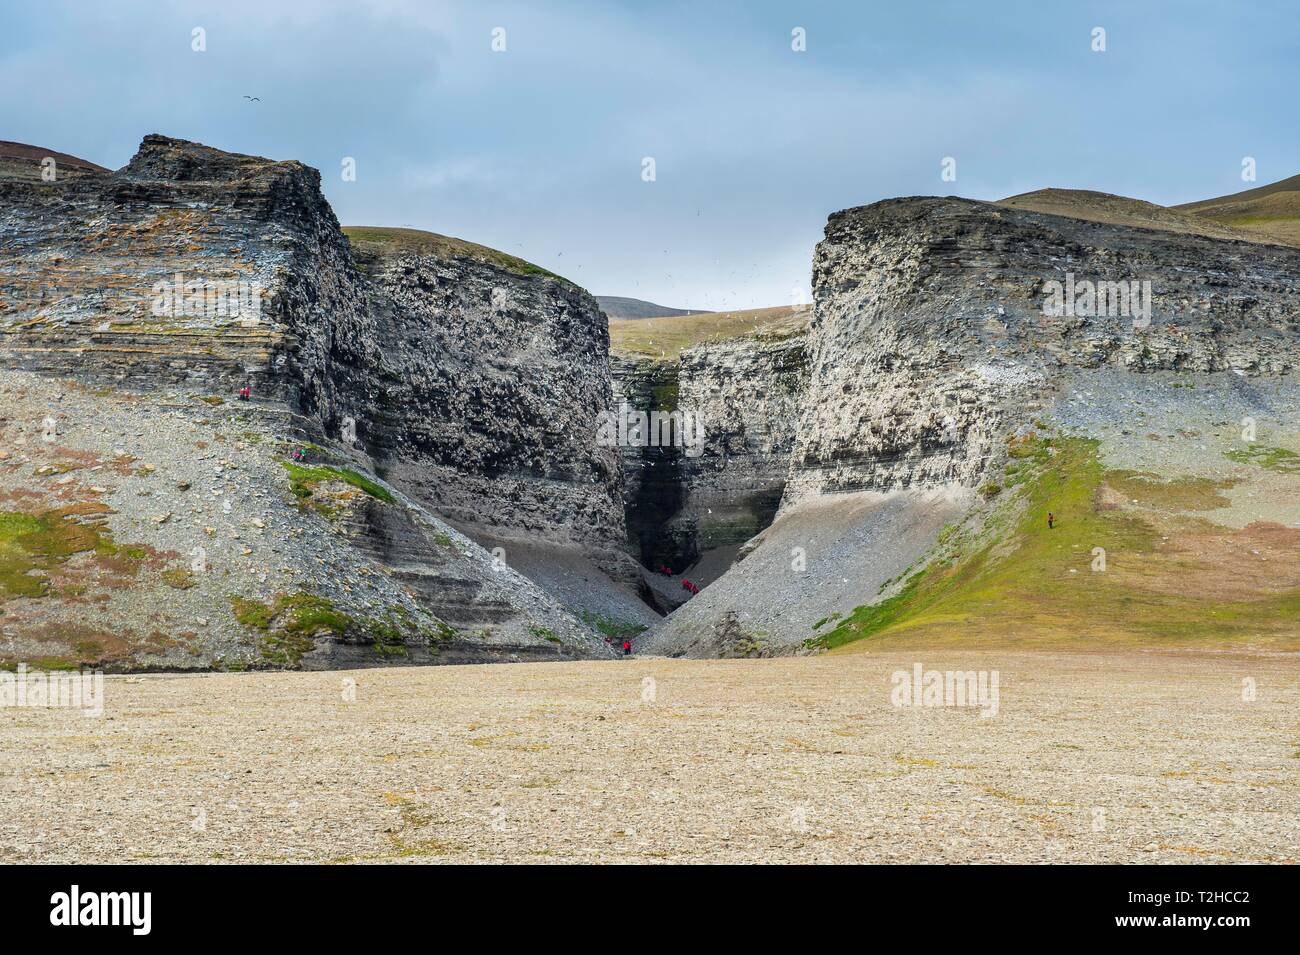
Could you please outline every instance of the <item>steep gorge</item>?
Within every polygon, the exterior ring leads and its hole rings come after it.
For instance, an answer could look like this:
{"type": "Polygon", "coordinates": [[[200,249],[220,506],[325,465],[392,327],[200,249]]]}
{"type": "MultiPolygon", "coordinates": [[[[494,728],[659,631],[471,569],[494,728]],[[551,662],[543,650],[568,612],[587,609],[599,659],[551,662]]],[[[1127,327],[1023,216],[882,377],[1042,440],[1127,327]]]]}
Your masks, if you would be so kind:
{"type": "MultiPolygon", "coordinates": [[[[690,346],[668,361],[623,354],[614,359],[615,405],[625,404],[630,410],[685,415],[701,424],[704,440],[696,448],[683,444],[624,448],[621,458],[626,479],[625,503],[630,542],[645,568],[664,566],[704,586],[728,568],[738,547],[772,522],[782,497],[807,380],[806,339],[802,333],[790,335],[755,335],[690,346]]],[[[661,597],[671,605],[679,604],[684,596],[669,589],[661,597]]]]}
{"type": "MultiPolygon", "coordinates": [[[[610,331],[595,299],[569,281],[493,249],[431,233],[369,227],[341,229],[310,168],[151,135],[116,174],[88,166],[53,184],[23,174],[0,177],[0,380],[0,512],[0,602],[1,663],[40,657],[121,667],[326,666],[607,656],[609,640],[644,631],[637,649],[674,655],[747,656],[817,651],[903,626],[938,633],[991,621],[1016,634],[1039,592],[1055,594],[1064,617],[1036,622],[1044,633],[1084,629],[1079,608],[1158,603],[1165,618],[1244,614],[1270,639],[1287,637],[1281,618],[1300,585],[1276,569],[1300,558],[1300,430],[1300,251],[1278,244],[1093,221],[955,198],[890,200],[832,215],[813,261],[813,317],[786,314],[770,325],[694,316],[690,340],[611,352],[610,331]],[[704,429],[702,444],[598,441],[598,422],[618,411],[688,415],[704,429]],[[1179,593],[1178,573],[1205,586],[1222,554],[1246,549],[1270,564],[1212,605],[1179,593]],[[1055,315],[1045,308],[1053,282],[1074,291],[1076,283],[1148,283],[1146,302],[1089,300],[1055,315]],[[253,311],[214,310],[205,290],[221,282],[258,291],[253,311]],[[1077,578],[1079,555],[1108,548],[1119,574],[1077,578]],[[185,576],[185,555],[201,544],[215,556],[218,574],[185,576]],[[1045,541],[1036,535],[1053,507],[1071,530],[1045,541]],[[75,619],[91,604],[104,625],[89,636],[75,619]],[[202,306],[159,309],[160,287],[177,302],[202,306]],[[60,532],[57,560],[39,533],[60,532]],[[705,589],[689,598],[683,576],[705,589]]],[[[635,322],[648,341],[659,318],[635,322]]]]}

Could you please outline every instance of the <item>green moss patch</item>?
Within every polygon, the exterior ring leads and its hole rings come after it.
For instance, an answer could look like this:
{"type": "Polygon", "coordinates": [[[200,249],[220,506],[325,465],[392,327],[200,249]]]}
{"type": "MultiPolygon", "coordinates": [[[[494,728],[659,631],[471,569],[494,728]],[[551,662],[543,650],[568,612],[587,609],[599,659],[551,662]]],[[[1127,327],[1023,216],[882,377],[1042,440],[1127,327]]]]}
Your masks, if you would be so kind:
{"type": "Polygon", "coordinates": [[[1196,511],[1211,510],[1228,506],[1231,502],[1220,493],[1235,486],[1238,482],[1233,479],[1216,480],[1186,476],[1167,480],[1151,473],[1120,470],[1113,470],[1105,473],[1105,483],[1129,500],[1145,506],[1174,511],[1196,511]]]}
{"type": "Polygon", "coordinates": [[[1225,456],[1237,463],[1250,464],[1270,470],[1288,474],[1300,474],[1300,455],[1287,449],[1260,445],[1253,445],[1244,449],[1235,449],[1225,452],[1225,456]]]}
{"type": "Polygon", "coordinates": [[[322,636],[342,637],[354,623],[351,618],[335,609],[328,599],[305,592],[290,595],[278,594],[268,602],[250,600],[234,594],[229,598],[237,620],[243,625],[260,633],[259,648],[263,658],[268,663],[293,666],[299,663],[302,656],[313,648],[315,638],[322,636]]]}
{"type": "Polygon", "coordinates": [[[191,570],[183,568],[178,568],[164,571],[161,576],[165,584],[175,589],[185,590],[196,586],[197,579],[191,570]]]}
{"type": "Polygon", "coordinates": [[[341,638],[346,635],[374,640],[371,648],[381,657],[407,657],[411,640],[424,641],[430,653],[437,654],[439,644],[457,635],[455,629],[437,619],[430,625],[417,621],[408,610],[400,607],[377,619],[353,616],[340,611],[326,598],[306,592],[279,594],[266,601],[248,599],[237,595],[228,597],[238,623],[258,633],[258,648],[266,664],[297,667],[304,655],[312,650],[316,639],[323,637],[341,638]]]}
{"type": "Polygon", "coordinates": [[[613,638],[622,639],[636,636],[648,629],[645,625],[633,622],[621,621],[588,611],[584,611],[579,614],[581,620],[589,626],[606,636],[613,638]]]}
{"type": "Polygon", "coordinates": [[[15,512],[0,512],[0,601],[20,597],[44,597],[49,591],[49,573],[75,554],[93,552],[104,555],[117,555],[121,549],[113,542],[107,528],[98,522],[81,520],[82,513],[76,508],[64,508],[37,513],[15,512]]]}
{"type": "Polygon", "coordinates": [[[350,469],[325,465],[306,466],[286,461],[281,463],[289,474],[292,494],[298,499],[300,507],[311,507],[329,518],[337,512],[337,506],[329,501],[321,492],[320,484],[346,484],[386,503],[395,504],[396,500],[392,493],[372,479],[350,469]]]}

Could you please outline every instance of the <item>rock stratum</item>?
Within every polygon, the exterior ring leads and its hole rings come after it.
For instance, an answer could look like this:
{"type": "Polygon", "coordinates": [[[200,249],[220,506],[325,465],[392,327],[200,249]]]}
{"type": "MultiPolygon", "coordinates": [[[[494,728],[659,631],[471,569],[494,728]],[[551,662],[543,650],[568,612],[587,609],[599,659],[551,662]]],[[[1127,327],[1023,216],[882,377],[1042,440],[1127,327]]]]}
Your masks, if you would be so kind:
{"type": "MultiPolygon", "coordinates": [[[[1300,547],[1296,381],[1300,368],[1300,251],[1281,244],[1085,220],[960,199],[917,198],[886,201],[832,215],[812,265],[815,312],[806,340],[808,370],[776,521],[740,550],[741,561],[664,624],[650,640],[659,652],[707,656],[810,652],[889,634],[958,639],[1077,637],[1168,641],[1200,635],[1233,643],[1296,644],[1294,564],[1300,547]],[[1085,283],[1138,283],[1134,300],[1087,298],[1085,283]],[[1249,554],[1237,567],[1226,554],[1249,554]]],[[[748,386],[771,396],[781,389],[750,379],[748,386]]]]}
{"type": "MultiPolygon", "coordinates": [[[[90,168],[53,182],[13,176],[0,182],[0,361],[14,376],[3,416],[11,496],[24,504],[11,515],[4,631],[22,657],[36,652],[21,641],[38,626],[51,635],[49,658],[79,658],[74,637],[60,638],[59,613],[39,623],[27,618],[31,603],[54,609],[46,545],[19,527],[33,513],[111,528],[133,496],[160,491],[123,491],[133,478],[93,493],[85,514],[62,513],[66,499],[81,493],[87,471],[138,458],[159,411],[234,405],[222,418],[238,422],[174,447],[181,459],[241,440],[205,480],[196,474],[182,482],[203,498],[178,541],[180,512],[144,529],[141,546],[165,563],[204,543],[213,498],[233,496],[237,515],[259,492],[286,494],[296,505],[281,530],[290,535],[324,521],[350,556],[331,574],[295,589],[272,575],[258,593],[211,594],[205,624],[222,636],[158,654],[139,621],[117,625],[107,603],[98,629],[140,635],[99,660],[90,640],[84,662],[156,666],[257,665],[236,637],[289,629],[306,638],[292,662],[381,662],[405,659],[500,659],[609,653],[603,638],[511,569],[507,552],[490,553],[449,528],[573,552],[600,569],[629,578],[616,452],[593,444],[590,429],[610,399],[606,321],[592,298],[571,283],[510,257],[440,237],[361,229],[354,249],[321,193],[318,173],[298,162],[277,162],[150,135],[127,167],[110,174],[90,168]],[[103,404],[140,402],[140,428],[101,433],[72,430],[80,443],[63,445],[57,394],[23,372],[93,390],[103,404]],[[402,581],[408,595],[394,602],[372,595],[372,613],[337,606],[340,584],[365,567],[402,581]],[[252,455],[254,441],[291,470],[263,460],[250,487],[223,485],[221,477],[252,455]],[[411,653],[345,650],[356,633],[380,633],[411,653]],[[74,478],[51,497],[29,471],[43,466],[74,478]],[[265,601],[268,615],[228,601],[265,601]],[[29,402],[35,392],[52,402],[44,414],[29,402]],[[54,440],[42,440],[46,417],[54,419],[54,440]],[[414,599],[424,615],[407,627],[414,599]],[[244,386],[254,400],[234,402],[244,386]],[[448,562],[449,549],[471,559],[448,562]]],[[[91,549],[58,554],[59,573],[99,558],[91,549]]],[[[165,450],[149,452],[150,475],[166,473],[165,450]]],[[[195,629],[160,618],[153,629],[165,634],[195,629]]],[[[201,572],[194,589],[215,589],[201,572]]]]}

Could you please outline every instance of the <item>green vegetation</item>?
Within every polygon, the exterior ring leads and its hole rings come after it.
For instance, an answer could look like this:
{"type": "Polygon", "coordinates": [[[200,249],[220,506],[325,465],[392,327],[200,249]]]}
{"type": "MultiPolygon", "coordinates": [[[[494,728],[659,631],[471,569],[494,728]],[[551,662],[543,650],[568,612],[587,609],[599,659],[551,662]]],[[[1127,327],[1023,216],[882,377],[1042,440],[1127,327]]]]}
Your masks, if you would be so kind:
{"type": "Polygon", "coordinates": [[[377,499],[390,504],[397,503],[391,492],[373,480],[350,469],[325,465],[304,466],[285,460],[282,465],[289,474],[292,494],[299,500],[300,507],[309,506],[328,517],[333,516],[337,508],[316,495],[318,485],[324,483],[343,483],[356,488],[377,499]]]}
{"type": "Polygon", "coordinates": [[[1261,445],[1253,445],[1245,449],[1235,449],[1225,452],[1225,456],[1236,463],[1249,464],[1287,474],[1300,474],[1300,455],[1286,449],[1261,445]]]}
{"type": "Polygon", "coordinates": [[[1152,473],[1115,470],[1106,473],[1106,483],[1120,493],[1128,500],[1147,506],[1168,510],[1198,511],[1215,509],[1228,506],[1231,502],[1219,492],[1234,487],[1238,482],[1232,479],[1214,480],[1187,476],[1166,480],[1152,473]]]}
{"type": "Polygon", "coordinates": [[[623,639],[636,636],[648,629],[645,625],[637,623],[616,620],[591,611],[582,611],[579,615],[580,619],[586,624],[604,635],[612,638],[623,639]]]}
{"type": "Polygon", "coordinates": [[[0,602],[17,597],[41,597],[47,594],[49,586],[48,573],[65,562],[74,554],[92,552],[105,557],[123,554],[131,560],[131,568],[116,568],[134,570],[134,561],[142,558],[148,553],[139,548],[124,549],[113,543],[106,527],[99,523],[79,521],[78,515],[93,509],[73,507],[36,513],[0,512],[0,602]],[[135,550],[140,550],[139,559],[133,556],[135,550]]]}
{"type": "Polygon", "coordinates": [[[303,655],[312,649],[315,638],[323,636],[341,637],[350,632],[368,635],[374,638],[373,650],[382,657],[407,657],[410,638],[424,638],[431,652],[437,653],[438,644],[455,636],[455,629],[438,620],[432,627],[419,623],[406,608],[400,607],[387,613],[380,619],[358,618],[342,613],[326,598],[305,592],[278,594],[268,601],[250,600],[234,594],[229,597],[236,619],[244,626],[259,633],[259,651],[266,663],[296,667],[303,655]]]}
{"type": "Polygon", "coordinates": [[[190,589],[198,583],[194,575],[189,569],[179,568],[164,571],[161,576],[165,584],[173,588],[183,590],[190,589]]]}
{"type": "Polygon", "coordinates": [[[408,652],[408,638],[413,637],[424,638],[431,653],[438,653],[438,644],[455,636],[457,631],[443,621],[437,621],[434,627],[430,628],[414,620],[407,608],[399,607],[380,620],[366,620],[359,623],[360,630],[375,635],[374,650],[382,656],[406,656],[408,652]]]}
{"type": "Polygon", "coordinates": [[[833,649],[869,637],[878,639],[903,635],[971,644],[1017,642],[1094,645],[1097,641],[1135,639],[1157,644],[1187,640],[1294,641],[1300,592],[1251,592],[1251,597],[1205,593],[1205,567],[1162,544],[1161,535],[1147,519],[1101,502],[1106,484],[1168,514],[1220,506],[1218,492],[1232,483],[1185,478],[1167,482],[1132,472],[1104,472],[1094,440],[1074,437],[1030,437],[1014,441],[1009,450],[1019,491],[1002,497],[981,526],[948,534],[927,563],[906,577],[901,589],[879,603],[861,606],[827,634],[809,641],[809,645],[833,649]],[[1106,570],[1093,570],[1097,547],[1105,550],[1106,570]],[[1055,528],[1047,528],[1048,511],[1056,516],[1055,528]]]}
{"type": "Polygon", "coordinates": [[[812,313],[809,307],[781,307],[642,319],[616,319],[610,321],[610,353],[675,360],[683,350],[700,344],[749,337],[754,337],[766,341],[777,341],[803,334],[812,313]]]}
{"type": "Polygon", "coordinates": [[[557,644],[563,642],[551,629],[534,625],[528,628],[531,633],[535,636],[557,644]]]}
{"type": "Polygon", "coordinates": [[[405,253],[434,255],[438,257],[467,259],[496,267],[523,276],[543,276],[574,284],[567,279],[541,267],[504,252],[463,240],[420,230],[384,227],[350,226],[342,228],[353,246],[361,251],[369,251],[382,256],[405,253]]]}
{"type": "Polygon", "coordinates": [[[1248,233],[1238,232],[1222,223],[1178,208],[1171,208],[1132,198],[1087,190],[1048,188],[1003,199],[997,205],[1084,220],[1185,234],[1202,235],[1214,238],[1259,241],[1248,233]]]}
{"type": "Polygon", "coordinates": [[[351,618],[335,609],[328,599],[305,592],[290,595],[278,594],[269,602],[250,600],[233,594],[229,597],[236,619],[243,625],[262,634],[259,645],[262,656],[268,663],[283,665],[297,665],[303,655],[312,649],[315,637],[326,635],[340,637],[354,624],[351,618]]]}
{"type": "Polygon", "coordinates": [[[1275,241],[1300,246],[1300,177],[1294,177],[1236,194],[1189,204],[1183,208],[1203,218],[1275,241]]]}
{"type": "Polygon", "coordinates": [[[671,378],[656,383],[651,390],[653,398],[653,410],[671,413],[678,409],[680,386],[680,379],[674,374],[671,378]]]}

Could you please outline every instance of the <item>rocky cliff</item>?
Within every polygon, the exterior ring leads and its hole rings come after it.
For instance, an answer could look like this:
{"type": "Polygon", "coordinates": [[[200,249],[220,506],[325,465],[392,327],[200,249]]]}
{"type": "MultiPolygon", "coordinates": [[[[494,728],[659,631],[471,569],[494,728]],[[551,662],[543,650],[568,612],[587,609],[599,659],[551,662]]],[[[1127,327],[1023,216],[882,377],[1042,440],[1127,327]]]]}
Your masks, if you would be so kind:
{"type": "MultiPolygon", "coordinates": [[[[1294,386],[1300,367],[1300,256],[1294,248],[1088,221],[957,199],[898,199],[832,215],[814,259],[815,314],[808,339],[809,381],[779,514],[773,526],[745,546],[740,564],[667,621],[652,643],[661,652],[701,655],[786,652],[838,644],[930,612],[952,596],[944,566],[992,588],[962,599],[1002,594],[986,616],[1013,630],[1040,608],[988,584],[1020,554],[1022,582],[1041,586],[1081,572],[1064,561],[1110,541],[1132,561],[1145,554],[1150,568],[1177,563],[1159,548],[1190,533],[1196,509],[1222,509],[1223,547],[1237,547],[1250,515],[1278,530],[1288,554],[1296,550],[1293,510],[1235,506],[1281,479],[1239,462],[1292,461],[1294,386]],[[1070,527],[1092,528],[1093,540],[1052,532],[1073,551],[1053,552],[1050,573],[1036,562],[1047,513],[1077,506],[1070,527]],[[1232,444],[1244,422],[1269,428],[1271,450],[1232,444]],[[1151,544],[1120,532],[1134,526],[1163,529],[1165,545],[1151,544]],[[1145,507],[1161,494],[1154,513],[1118,518],[1093,507],[1145,507]],[[1220,488],[1221,496],[1197,497],[1201,488],[1220,488]]],[[[1137,586],[1121,588],[1119,575],[1092,577],[1113,589],[1061,595],[1062,612],[1118,600],[1159,603],[1137,586]]],[[[1270,633],[1279,610],[1265,599],[1296,584],[1278,577],[1237,595],[1260,603],[1260,628],[1270,633]]],[[[1207,604],[1189,616],[1230,613],[1207,604]]],[[[1170,620],[1187,609],[1162,603],[1170,620]]]]}
{"type": "Polygon", "coordinates": [[[352,265],[349,246],[319,188],[319,173],[297,162],[272,162],[151,134],[130,163],[116,173],[52,182],[0,181],[0,283],[5,307],[0,312],[0,359],[12,366],[141,388],[182,383],[229,395],[247,382],[258,396],[284,400],[317,417],[331,434],[362,395],[343,397],[338,383],[350,370],[381,367],[377,328],[366,308],[366,290],[352,265]]]}
{"type": "Polygon", "coordinates": [[[814,259],[816,314],[812,329],[812,385],[791,476],[790,504],[810,493],[956,484],[974,488],[997,458],[1006,432],[1059,386],[1062,371],[1117,366],[1139,374],[1161,370],[1277,375],[1295,371],[1300,363],[1298,253],[1289,248],[1130,228],[1016,210],[961,199],[902,199],[832,215],[814,259]],[[1149,283],[1149,315],[1111,301],[1086,300],[1084,283],[1149,283]],[[1055,303],[1053,281],[1076,291],[1073,314],[1048,315],[1055,303]]]}
{"type": "Polygon", "coordinates": [[[383,333],[384,362],[393,377],[365,430],[382,433],[384,473],[461,527],[501,542],[548,543],[579,548],[611,573],[628,575],[618,450],[594,442],[596,424],[611,404],[607,322],[591,295],[566,280],[494,250],[428,233],[370,228],[348,228],[357,259],[372,285],[374,310],[383,333]]]}
{"type": "MultiPolygon", "coordinates": [[[[0,181],[0,363],[13,369],[138,393],[148,403],[167,393],[188,409],[200,397],[214,407],[247,385],[253,393],[248,413],[281,415],[279,430],[258,434],[284,455],[304,441],[317,443],[308,459],[347,463],[359,480],[383,479],[414,508],[429,509],[413,525],[385,500],[348,515],[332,505],[305,515],[348,541],[352,564],[384,566],[406,579],[429,616],[410,633],[427,634],[432,619],[459,635],[439,659],[493,659],[523,652],[606,653],[604,642],[508,567],[509,553],[493,555],[437,526],[433,512],[500,539],[541,540],[626,572],[617,456],[589,438],[610,396],[604,319],[591,297],[570,283],[492,251],[447,239],[437,248],[394,248],[364,234],[355,252],[319,189],[319,174],[297,162],[277,162],[149,135],[129,165],[111,175],[91,169],[53,182],[14,177],[0,181]],[[441,548],[427,542],[446,538],[482,557],[449,574],[441,548]]],[[[134,456],[129,428],[121,448],[80,450],[134,456]]],[[[386,635],[405,638],[396,607],[386,635]]],[[[192,665],[208,665],[216,658],[210,648],[197,654],[192,665]]],[[[321,646],[294,658],[330,658],[321,646]]],[[[14,421],[19,433],[30,434],[35,423],[14,421]]],[[[255,483],[266,494],[277,484],[255,483]]]]}
{"type": "MultiPolygon", "coordinates": [[[[736,548],[771,523],[782,496],[807,382],[805,336],[789,332],[777,335],[755,335],[688,347],[672,361],[623,356],[614,360],[615,402],[632,410],[688,416],[699,425],[701,440],[692,448],[685,443],[622,448],[628,532],[633,549],[646,568],[665,566],[675,571],[673,583],[687,571],[694,582],[707,583],[727,568],[736,548]]],[[[670,589],[661,596],[670,605],[681,601],[680,589],[670,589]]]]}

